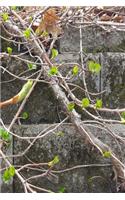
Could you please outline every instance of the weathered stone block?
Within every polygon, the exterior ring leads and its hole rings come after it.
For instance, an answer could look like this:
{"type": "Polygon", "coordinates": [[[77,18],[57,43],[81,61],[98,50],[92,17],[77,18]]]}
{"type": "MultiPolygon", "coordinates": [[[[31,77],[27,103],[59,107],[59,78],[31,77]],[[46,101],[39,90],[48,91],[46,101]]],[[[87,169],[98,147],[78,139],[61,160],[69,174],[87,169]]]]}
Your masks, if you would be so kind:
{"type": "Polygon", "coordinates": [[[101,74],[101,91],[106,90],[106,91],[102,96],[104,100],[104,103],[108,105],[107,106],[111,108],[115,108],[119,107],[120,108],[125,107],[125,53],[114,53],[116,54],[110,53],[104,53],[100,55],[101,57],[101,63],[102,67],[101,74]]]}
{"type": "MultiPolygon", "coordinates": [[[[113,29],[109,31],[104,30],[104,29],[98,26],[94,25],[92,26],[86,26],[82,28],[82,32],[83,50],[88,53],[107,52],[122,52],[125,48],[125,36],[124,31],[117,31],[114,29],[113,29]]],[[[64,52],[79,52],[80,50],[80,37],[79,28],[74,26],[69,25],[69,27],[64,30],[64,35],[60,41],[61,41],[60,47],[60,51],[63,53],[64,52]]],[[[107,27],[107,30],[111,29],[108,27],[107,27]]]]}
{"type": "MultiPolygon", "coordinates": [[[[53,190],[54,192],[58,192],[59,188],[62,186],[66,188],[66,192],[112,192],[116,189],[112,180],[111,181],[112,169],[110,159],[103,158],[95,149],[92,150],[90,146],[86,145],[85,141],[81,138],[75,129],[75,127],[70,124],[65,124],[47,135],[41,139],[37,139],[33,146],[29,149],[23,157],[18,157],[14,159],[15,166],[26,164],[30,160],[34,163],[51,161],[55,155],[58,155],[61,161],[55,166],[53,170],[56,170],[55,174],[59,177],[52,180],[47,178],[43,178],[35,179],[31,182],[47,189],[53,190]],[[75,166],[82,165],[86,165],[88,164],[106,164],[107,166],[102,167],[100,166],[80,167],[68,171],[63,173],[57,173],[57,171],[66,169],[75,166]]],[[[108,133],[104,130],[95,127],[90,124],[85,127],[92,131],[92,133],[104,142],[110,145],[115,152],[124,162],[125,152],[123,151],[119,151],[117,144],[108,133]]],[[[22,126],[16,126],[13,131],[17,134],[21,136],[36,136],[46,128],[53,125],[24,125],[22,126]]],[[[14,143],[14,154],[22,154],[24,150],[28,147],[29,143],[23,140],[19,140],[15,138],[14,143]]],[[[125,127],[122,125],[114,125],[113,127],[109,126],[115,133],[124,137],[125,135],[125,127]]],[[[32,176],[41,172],[37,170],[26,169],[21,172],[26,177],[32,176]]],[[[23,192],[22,188],[16,178],[14,184],[15,192],[23,192]]],[[[57,126],[55,124],[53,127],[57,126]]]]}

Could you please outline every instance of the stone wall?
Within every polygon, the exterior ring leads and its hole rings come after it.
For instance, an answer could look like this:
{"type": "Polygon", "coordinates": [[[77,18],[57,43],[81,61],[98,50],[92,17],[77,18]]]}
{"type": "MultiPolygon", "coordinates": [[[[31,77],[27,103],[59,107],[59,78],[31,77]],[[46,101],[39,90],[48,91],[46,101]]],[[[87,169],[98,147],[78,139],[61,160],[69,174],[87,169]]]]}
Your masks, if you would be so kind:
{"type": "MultiPolygon", "coordinates": [[[[92,164],[104,164],[107,166],[91,166],[81,167],[62,173],[57,173],[57,177],[46,179],[45,178],[36,180],[33,182],[43,187],[54,191],[54,192],[58,192],[60,187],[65,187],[65,192],[116,192],[116,187],[111,178],[113,173],[110,159],[105,159],[100,155],[99,155],[95,149],[92,149],[86,145],[85,141],[82,140],[73,126],[67,123],[59,129],[42,139],[36,141],[35,145],[27,152],[26,156],[14,158],[13,161],[15,165],[26,164],[28,156],[33,162],[47,162],[53,159],[55,154],[60,156],[60,163],[53,170],[59,170],[73,167],[74,166],[92,164]],[[58,134],[61,130],[62,134],[58,134]]],[[[118,32],[114,30],[107,32],[98,27],[87,27],[83,29],[83,49],[89,58],[93,58],[102,65],[102,69],[99,75],[93,75],[87,72],[86,80],[88,85],[89,91],[94,92],[106,91],[102,96],[105,105],[112,108],[125,107],[125,55],[124,51],[125,37],[124,32],[118,32]]],[[[27,111],[30,117],[26,120],[21,120],[22,126],[15,125],[12,131],[21,136],[32,136],[36,135],[45,128],[55,123],[59,123],[66,116],[58,101],[55,97],[50,87],[44,83],[38,83],[26,104],[23,111],[27,111]]],[[[77,62],[80,63],[79,48],[79,30],[72,27],[69,27],[65,32],[64,36],[60,41],[60,53],[56,59],[56,62],[73,63],[77,62]]],[[[1,86],[2,100],[8,99],[17,93],[23,85],[23,82],[17,79],[10,82],[6,82],[14,78],[5,72],[2,72],[1,80],[4,81],[1,86]]],[[[91,129],[96,136],[112,146],[114,150],[124,162],[124,154],[125,152],[116,148],[117,145],[113,139],[105,131],[90,125],[87,127],[91,129]]],[[[28,68],[23,61],[18,61],[15,59],[8,59],[10,60],[3,59],[1,64],[11,72],[17,74],[21,73],[28,68]]],[[[1,111],[2,120],[7,124],[9,124],[14,116],[20,104],[12,106],[9,106],[1,111]]],[[[12,153],[17,154],[23,152],[26,147],[29,144],[23,140],[18,140],[14,137],[13,145],[10,149],[10,154],[12,153]]],[[[1,192],[23,192],[22,187],[15,177],[14,181],[11,185],[12,187],[3,184],[1,188],[1,192]]],[[[116,134],[120,134],[121,136],[125,136],[125,126],[115,125],[110,127],[116,134]]],[[[82,86],[82,75],[72,78],[71,83],[76,83],[82,86]]],[[[64,74],[66,74],[72,66],[70,64],[64,65],[59,70],[64,74]]],[[[84,95],[80,90],[75,91],[76,96],[82,99],[84,95]]],[[[23,173],[28,177],[30,174],[34,175],[37,172],[24,170],[23,173]]],[[[89,118],[81,113],[83,120],[89,118]]],[[[113,116],[108,116],[109,118],[113,119],[113,116]]],[[[29,72],[24,75],[25,77],[29,72]]]]}
{"type": "MultiPolygon", "coordinates": [[[[85,141],[81,139],[74,126],[68,123],[57,128],[52,132],[40,139],[36,140],[35,144],[27,151],[25,155],[13,159],[14,166],[18,166],[29,163],[29,159],[34,163],[40,162],[41,163],[45,163],[51,161],[55,155],[59,155],[60,162],[52,169],[56,171],[56,177],[42,178],[38,178],[30,182],[32,183],[52,191],[58,192],[61,187],[65,187],[65,192],[88,192],[116,192],[116,187],[115,183],[112,179],[113,172],[110,158],[104,158],[94,149],[87,145],[85,141]],[[60,170],[70,169],[61,173],[60,170]],[[73,169],[70,168],[76,167],[73,169]]],[[[125,152],[117,148],[117,143],[105,130],[101,130],[101,127],[96,128],[91,124],[86,125],[86,129],[91,130],[95,136],[108,144],[123,162],[125,161],[125,152]]],[[[30,136],[28,137],[37,136],[41,132],[47,128],[50,130],[53,124],[43,124],[41,125],[23,125],[21,126],[15,125],[12,131],[18,135],[23,137],[30,136]]],[[[11,154],[12,152],[16,155],[21,155],[28,146],[29,145],[28,141],[17,139],[14,139],[13,147],[11,147],[11,154]]],[[[116,134],[125,137],[125,131],[124,125],[113,125],[115,126],[107,125],[116,134]]],[[[8,193],[10,190],[10,188],[15,192],[23,192],[22,186],[15,176],[12,187],[8,186],[8,193]]],[[[39,171],[25,168],[27,169],[21,171],[21,174],[27,178],[35,175],[40,174],[40,170],[39,171]]],[[[2,191],[6,192],[7,188],[7,184],[2,184],[2,191]]],[[[54,128],[59,124],[55,124],[53,127],[54,128]]],[[[124,145],[121,147],[124,148],[124,145]]],[[[43,171],[42,167],[41,171],[43,171]]]]}

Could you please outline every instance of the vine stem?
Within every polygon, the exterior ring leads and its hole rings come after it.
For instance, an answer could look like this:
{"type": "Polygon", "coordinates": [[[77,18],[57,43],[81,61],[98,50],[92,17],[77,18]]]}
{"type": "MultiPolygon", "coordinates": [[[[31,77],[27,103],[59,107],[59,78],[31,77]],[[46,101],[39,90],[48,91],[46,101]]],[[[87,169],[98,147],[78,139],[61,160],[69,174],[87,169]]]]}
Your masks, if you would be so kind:
{"type": "MultiPolygon", "coordinates": [[[[27,190],[28,188],[30,192],[34,193],[35,191],[31,189],[33,188],[30,188],[29,184],[27,182],[26,183],[24,179],[16,169],[15,168],[15,173],[18,177],[20,181],[21,181],[24,188],[24,190],[27,194],[27,190]]],[[[8,166],[11,167],[12,166],[8,159],[7,160],[6,156],[0,148],[0,153],[2,157],[8,166]]]]}
{"type": "MultiPolygon", "coordinates": [[[[71,121],[75,126],[78,131],[78,132],[82,137],[84,141],[87,140],[91,145],[96,147],[102,155],[104,151],[109,151],[111,152],[111,156],[112,162],[116,170],[117,176],[118,177],[125,181],[125,167],[123,163],[116,157],[109,147],[100,140],[94,136],[91,132],[87,131],[84,125],[80,124],[82,123],[80,116],[76,111],[74,108],[71,112],[68,111],[67,106],[70,102],[65,93],[62,89],[60,85],[60,81],[58,77],[48,77],[48,72],[49,70],[53,65],[45,51],[45,50],[42,44],[40,46],[40,41],[37,39],[33,33],[31,33],[31,37],[32,41],[30,41],[28,45],[30,46],[34,46],[35,47],[34,50],[35,54],[42,58],[43,63],[45,62],[49,65],[43,66],[44,75],[45,79],[47,78],[49,79],[49,83],[53,90],[57,99],[60,101],[63,106],[63,107],[67,114],[70,118],[71,121]]],[[[6,26],[20,35],[22,35],[22,33],[18,27],[6,22],[6,26]]],[[[13,13],[19,20],[24,29],[27,28],[25,25],[24,21],[22,19],[15,11],[12,11],[12,15],[13,13]]],[[[13,125],[18,116],[18,113],[17,113],[11,123],[9,127],[10,130],[13,125]]],[[[62,78],[61,74],[59,73],[61,80],[63,79],[63,84],[64,82],[65,86],[67,85],[66,81],[62,78]]],[[[24,106],[22,102],[19,112],[23,107],[24,106]]],[[[25,105],[25,102],[29,96],[27,96],[23,102],[24,102],[25,105]]],[[[3,153],[2,156],[4,156],[3,153]]]]}
{"type": "MultiPolygon", "coordinates": [[[[59,81],[57,81],[57,77],[55,80],[53,77],[48,77],[48,73],[49,70],[53,65],[50,60],[47,54],[46,53],[44,48],[42,44],[40,45],[39,46],[39,41],[35,38],[34,34],[31,34],[31,39],[34,39],[31,41],[35,41],[31,44],[35,46],[35,48],[34,50],[38,56],[39,55],[43,60],[43,64],[45,61],[48,65],[44,66],[44,76],[49,78],[50,82],[50,86],[51,86],[57,98],[62,104],[64,108],[65,112],[66,111],[70,118],[72,123],[73,123],[78,131],[78,133],[92,145],[94,145],[101,153],[102,155],[104,151],[109,151],[111,152],[111,156],[112,162],[115,168],[117,173],[117,177],[122,177],[122,180],[125,180],[125,167],[123,163],[116,157],[109,147],[102,142],[102,141],[97,138],[90,132],[86,131],[86,128],[85,130],[84,125],[81,125],[81,121],[82,122],[79,114],[73,108],[73,111],[69,112],[67,108],[67,106],[69,103],[69,101],[65,93],[64,93],[59,85],[59,81]]],[[[17,16],[23,27],[26,28],[23,20],[21,19],[20,18],[15,11],[12,11],[13,14],[17,16]]],[[[64,79],[63,82],[67,85],[66,81],[64,79]]],[[[59,74],[61,77],[62,78],[61,74],[59,72],[59,74]]],[[[10,27],[13,28],[13,26],[10,27]]],[[[31,45],[30,43],[29,46],[31,45]]]]}

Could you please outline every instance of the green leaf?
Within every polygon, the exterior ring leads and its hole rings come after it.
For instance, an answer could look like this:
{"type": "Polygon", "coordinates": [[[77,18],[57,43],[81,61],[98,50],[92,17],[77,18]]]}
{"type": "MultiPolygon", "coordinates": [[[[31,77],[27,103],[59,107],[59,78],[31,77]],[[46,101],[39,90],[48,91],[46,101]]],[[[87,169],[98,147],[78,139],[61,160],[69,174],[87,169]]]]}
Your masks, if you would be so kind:
{"type": "Polygon", "coordinates": [[[98,108],[102,108],[102,100],[100,99],[99,98],[96,102],[95,107],[98,108]]]}
{"type": "Polygon", "coordinates": [[[2,17],[5,22],[9,19],[8,13],[2,13],[2,17]]]}
{"type": "Polygon", "coordinates": [[[41,36],[45,37],[49,35],[50,34],[46,31],[44,31],[41,36]]]}
{"type": "Polygon", "coordinates": [[[103,157],[108,158],[112,157],[111,156],[111,152],[110,151],[107,151],[103,152],[103,157]]]}
{"type": "Polygon", "coordinates": [[[29,118],[29,113],[27,112],[23,112],[22,114],[22,118],[25,120],[29,118]]]}
{"type": "Polygon", "coordinates": [[[28,63],[27,65],[28,65],[29,70],[32,70],[37,69],[37,65],[32,63],[28,63]]]}
{"type": "Polygon", "coordinates": [[[17,10],[17,6],[11,6],[12,11],[13,10],[17,10]]]}
{"type": "Polygon", "coordinates": [[[33,17],[31,15],[29,18],[29,22],[31,23],[33,19],[33,17]]]}
{"type": "Polygon", "coordinates": [[[31,34],[31,31],[28,27],[24,32],[24,36],[28,39],[29,39],[31,34]]]}
{"type": "Polygon", "coordinates": [[[40,27],[38,27],[35,31],[35,32],[38,37],[41,33],[40,27]]]}
{"type": "Polygon", "coordinates": [[[10,142],[11,138],[9,133],[5,130],[2,128],[0,128],[0,136],[4,141],[9,142],[10,142]]]}
{"type": "Polygon", "coordinates": [[[67,106],[68,111],[72,111],[74,109],[75,105],[72,101],[71,104],[70,102],[67,106]]]}
{"type": "Polygon", "coordinates": [[[72,73],[75,77],[77,75],[79,71],[79,67],[76,65],[75,65],[72,70],[72,73]]]}
{"type": "Polygon", "coordinates": [[[48,74],[51,75],[57,75],[58,73],[58,68],[56,66],[52,66],[51,69],[50,69],[48,74]]]}
{"type": "Polygon", "coordinates": [[[7,47],[7,51],[10,56],[12,53],[12,48],[11,47],[7,47]]]}
{"type": "Polygon", "coordinates": [[[90,102],[88,98],[83,98],[82,101],[82,106],[83,108],[87,108],[90,104],[90,102]]]}
{"type": "Polygon", "coordinates": [[[121,123],[124,124],[125,124],[125,119],[121,118],[121,123]]]}
{"type": "Polygon", "coordinates": [[[23,86],[21,90],[18,94],[18,102],[22,101],[26,96],[30,90],[33,84],[33,81],[32,80],[28,80],[23,86]]]}
{"type": "Polygon", "coordinates": [[[58,136],[63,137],[64,136],[64,132],[60,131],[55,134],[58,136]]]}
{"type": "Polygon", "coordinates": [[[89,61],[88,64],[89,71],[93,73],[99,73],[101,69],[101,65],[100,64],[93,61],[89,61]]]}
{"type": "Polygon", "coordinates": [[[15,170],[14,166],[12,166],[8,169],[9,171],[9,173],[12,178],[15,174],[15,170]]]}
{"type": "Polygon", "coordinates": [[[6,183],[11,180],[11,176],[8,169],[7,168],[4,172],[3,177],[2,177],[4,182],[6,183]]]}
{"type": "Polygon", "coordinates": [[[62,187],[59,188],[59,193],[64,193],[66,189],[66,188],[62,186],[62,187]]]}
{"type": "Polygon", "coordinates": [[[125,112],[123,112],[122,111],[121,116],[125,121],[125,112]]]}
{"type": "Polygon", "coordinates": [[[59,155],[55,156],[53,160],[49,162],[48,161],[48,166],[51,167],[58,163],[60,162],[58,161],[60,161],[58,156],[59,155]]]}
{"type": "Polygon", "coordinates": [[[52,59],[53,59],[58,56],[58,51],[57,50],[53,48],[51,52],[52,52],[51,60],[52,59]]]}
{"type": "Polygon", "coordinates": [[[3,176],[4,177],[2,177],[4,182],[6,183],[11,180],[11,179],[15,174],[15,170],[14,166],[12,166],[10,167],[4,171],[3,176]]]}
{"type": "Polygon", "coordinates": [[[125,112],[122,112],[121,115],[121,121],[124,125],[125,123],[125,112]]]}

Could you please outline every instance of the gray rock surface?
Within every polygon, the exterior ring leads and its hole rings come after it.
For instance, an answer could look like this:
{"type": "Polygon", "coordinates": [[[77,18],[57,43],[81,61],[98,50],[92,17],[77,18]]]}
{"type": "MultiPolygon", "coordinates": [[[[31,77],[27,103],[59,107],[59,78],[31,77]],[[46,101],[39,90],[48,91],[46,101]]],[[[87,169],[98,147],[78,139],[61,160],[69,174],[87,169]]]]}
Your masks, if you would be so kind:
{"type": "MultiPolygon", "coordinates": [[[[88,57],[97,61],[103,66],[100,74],[96,75],[86,72],[86,81],[90,92],[99,92],[105,90],[107,91],[99,98],[103,97],[104,101],[103,103],[110,107],[125,107],[125,53],[123,52],[125,48],[125,36],[124,32],[117,32],[114,30],[107,32],[98,27],[85,27],[83,30],[83,50],[87,53],[88,57]]],[[[111,164],[110,159],[104,159],[98,152],[87,145],[83,139],[83,142],[77,132],[71,124],[66,124],[55,132],[50,134],[44,138],[36,141],[34,146],[26,153],[26,156],[14,158],[14,166],[28,163],[27,157],[34,162],[47,162],[53,159],[54,155],[59,155],[60,159],[59,164],[55,166],[54,170],[59,170],[69,168],[77,165],[94,164],[111,164]],[[61,132],[65,134],[58,134],[61,132]]],[[[55,192],[59,191],[60,187],[65,187],[65,192],[116,192],[116,187],[111,178],[112,172],[112,166],[98,167],[91,167],[79,168],[62,173],[56,174],[59,177],[52,180],[43,178],[34,181],[34,183],[39,185],[44,188],[52,190],[55,192]]],[[[44,83],[38,83],[27,102],[23,111],[29,112],[29,118],[26,120],[21,120],[21,124],[27,124],[29,125],[15,126],[13,130],[15,133],[21,136],[35,136],[42,130],[51,124],[59,122],[64,118],[65,114],[62,110],[50,87],[44,83]]],[[[64,36],[60,42],[60,50],[61,52],[55,60],[59,63],[65,63],[59,69],[62,73],[64,75],[71,70],[75,62],[80,64],[79,47],[79,30],[72,27],[69,27],[65,32],[64,36]]],[[[124,148],[120,149],[117,149],[117,145],[112,137],[107,134],[104,130],[89,126],[92,132],[100,139],[111,146],[116,154],[118,154],[120,159],[124,162],[125,155],[124,148]]],[[[1,96],[2,100],[8,99],[18,93],[24,82],[20,80],[14,80],[10,82],[3,82],[1,86],[1,96]]],[[[4,59],[1,64],[11,72],[17,75],[28,69],[27,68],[26,63],[12,59],[4,59]]],[[[1,111],[2,120],[7,124],[9,124],[17,111],[19,105],[9,106],[1,111]]],[[[13,149],[15,155],[22,153],[29,143],[23,140],[18,140],[14,138],[13,149]]],[[[125,127],[123,126],[117,125],[110,127],[115,133],[125,137],[125,127]]],[[[15,176],[13,186],[13,192],[23,192],[22,187],[15,176]]],[[[81,74],[68,81],[71,83],[78,84],[83,88],[82,78],[82,74],[81,74]]],[[[9,81],[14,78],[5,72],[1,72],[1,81],[9,81]]],[[[28,177],[40,173],[29,169],[24,171],[21,173],[28,177]]],[[[85,94],[78,89],[74,93],[78,98],[82,99],[85,94]]],[[[10,186],[2,185],[2,192],[10,192],[10,186]]],[[[6,50],[6,43],[3,43],[3,49],[6,50]]],[[[23,75],[31,75],[31,71],[23,75]]],[[[84,114],[81,118],[88,119],[84,114]]],[[[113,118],[112,115],[107,117],[113,118]]],[[[17,53],[17,49],[13,50],[17,53]]]]}
{"type": "MultiPolygon", "coordinates": [[[[82,32],[83,38],[82,36],[83,46],[83,50],[88,53],[105,52],[123,52],[124,49],[125,51],[125,36],[124,31],[117,31],[114,29],[108,31],[111,28],[107,27],[107,30],[105,30],[102,28],[98,26],[94,25],[95,26],[86,26],[82,28],[82,32]]],[[[64,35],[61,40],[61,46],[60,44],[61,50],[60,48],[61,52],[79,52],[80,50],[80,44],[79,46],[80,41],[80,37],[79,28],[70,25],[64,31],[65,34],[64,35]]]]}
{"type": "MultiPolygon", "coordinates": [[[[110,158],[104,158],[94,149],[92,149],[90,145],[86,145],[85,141],[81,138],[75,129],[75,127],[70,124],[65,124],[42,138],[37,140],[35,143],[23,157],[18,157],[14,159],[15,166],[25,164],[29,162],[28,159],[35,163],[40,162],[47,162],[52,160],[56,154],[60,157],[60,162],[55,166],[53,170],[61,170],[73,167],[74,166],[92,164],[111,164],[110,158]]],[[[58,192],[60,187],[65,187],[65,192],[112,192],[116,189],[115,184],[111,178],[112,172],[112,166],[98,167],[91,166],[89,167],[83,167],[72,170],[62,173],[54,173],[59,177],[54,180],[50,180],[46,178],[40,178],[33,181],[32,183],[37,184],[37,185],[53,191],[58,192]]],[[[119,150],[117,144],[107,132],[98,128],[94,127],[90,124],[85,127],[87,128],[100,139],[110,145],[114,152],[119,155],[120,159],[124,159],[121,161],[125,162],[125,152],[119,150]]],[[[17,126],[12,130],[18,135],[23,136],[35,136],[43,130],[52,125],[50,124],[46,125],[29,125],[17,126]]],[[[28,143],[22,140],[14,139],[14,154],[21,154],[25,150],[28,145],[28,143]]],[[[125,129],[124,125],[116,125],[108,127],[115,133],[125,138],[125,129]]],[[[27,177],[32,176],[40,173],[33,170],[28,169],[21,172],[27,177]]],[[[22,192],[22,188],[19,183],[15,178],[14,183],[15,192],[22,192]]]]}
{"type": "MultiPolygon", "coordinates": [[[[34,179],[31,183],[36,184],[36,185],[55,192],[59,192],[60,187],[65,187],[65,192],[83,192],[116,192],[116,187],[115,182],[111,179],[113,172],[111,163],[110,158],[105,158],[98,153],[96,149],[91,148],[91,146],[86,144],[86,143],[79,135],[76,130],[74,126],[70,124],[64,124],[59,127],[41,139],[37,139],[33,146],[26,152],[24,156],[16,157],[13,160],[13,164],[18,167],[18,166],[26,164],[30,162],[37,163],[45,163],[51,161],[58,154],[60,161],[52,170],[58,171],[78,166],[74,169],[59,173],[54,173],[57,177],[47,177],[34,179]]],[[[114,152],[116,153],[123,163],[125,163],[125,151],[119,148],[116,141],[112,139],[111,135],[105,131],[93,126],[89,124],[85,127],[90,131],[96,136],[111,147],[114,152]]],[[[45,124],[41,125],[24,125],[20,126],[14,125],[13,132],[19,136],[25,137],[26,136],[33,137],[31,136],[36,136],[41,132],[47,128],[49,129],[52,128],[52,124],[45,124]]],[[[28,142],[20,139],[14,138],[13,145],[13,150],[15,155],[21,155],[25,151],[29,144],[28,142]]],[[[47,169],[47,167],[43,168],[37,168],[37,171],[29,168],[21,171],[21,174],[25,176],[25,178],[36,175],[40,174],[43,169],[47,169]]],[[[107,125],[116,134],[125,137],[125,129],[124,125],[117,125],[107,125]]],[[[15,176],[13,186],[13,192],[23,192],[23,187],[15,176]]],[[[2,192],[10,191],[11,185],[3,184],[1,188],[2,192]]],[[[53,128],[58,124],[53,124],[53,128]]],[[[125,147],[121,146],[123,148],[125,147]]]]}
{"type": "MultiPolygon", "coordinates": [[[[95,60],[101,64],[102,68],[101,72],[98,75],[87,72],[86,75],[86,80],[88,87],[89,91],[94,93],[104,91],[103,95],[99,95],[98,98],[103,98],[103,102],[106,107],[116,108],[119,107],[121,108],[125,106],[124,100],[125,98],[125,53],[97,53],[93,55],[91,54],[87,54],[90,58],[95,60]]],[[[34,123],[34,124],[59,122],[65,115],[62,110],[60,105],[58,101],[55,97],[51,89],[48,84],[42,83],[38,83],[31,95],[25,106],[23,111],[29,112],[29,119],[25,121],[23,120],[20,122],[30,124],[34,123]]],[[[62,63],[66,63],[59,68],[59,69],[64,76],[71,71],[75,63],[80,63],[78,55],[70,54],[62,54],[57,57],[57,62],[62,63]],[[72,65],[69,63],[73,63],[72,65]]],[[[21,80],[15,80],[11,82],[2,83],[1,91],[2,95],[1,97],[3,101],[4,100],[8,99],[13,96],[19,92],[23,84],[21,80]]],[[[2,109],[1,114],[2,114],[2,118],[6,123],[10,123],[18,108],[20,104],[14,105],[6,107],[7,108],[2,109]]],[[[22,72],[22,70],[26,70],[26,66],[23,62],[19,61],[18,66],[19,66],[17,70],[17,61],[13,59],[6,67],[8,67],[12,73],[18,74],[22,72]]],[[[77,84],[83,87],[82,76],[82,73],[68,81],[70,83],[77,84]]],[[[73,92],[81,100],[85,95],[79,88],[73,92]]],[[[8,81],[13,78],[6,73],[2,73],[2,81],[8,81]]],[[[5,66],[5,60],[2,64],[5,66]]],[[[83,116],[83,118],[89,116],[83,116]]],[[[112,116],[109,117],[112,118],[112,116]]]]}

